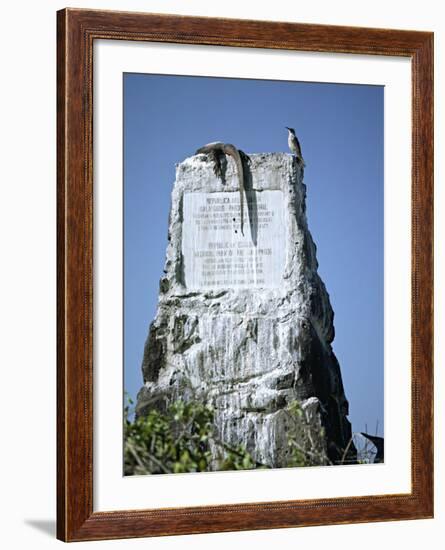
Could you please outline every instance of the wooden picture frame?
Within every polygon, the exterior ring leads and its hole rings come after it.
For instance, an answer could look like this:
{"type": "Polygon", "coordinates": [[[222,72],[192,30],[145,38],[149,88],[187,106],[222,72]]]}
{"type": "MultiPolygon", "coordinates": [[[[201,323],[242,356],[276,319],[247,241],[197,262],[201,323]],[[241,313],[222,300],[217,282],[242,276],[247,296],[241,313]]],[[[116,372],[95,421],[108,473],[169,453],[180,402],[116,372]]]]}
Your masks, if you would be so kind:
{"type": "Polygon", "coordinates": [[[58,83],[57,107],[58,239],[58,328],[57,429],[58,433],[57,502],[57,538],[66,541],[74,541],[277,528],[316,525],[427,518],[433,515],[433,34],[426,32],[316,25],[70,9],[65,9],[57,13],[58,49],[57,57],[58,83]],[[412,362],[411,493],[399,494],[161,509],[93,512],[93,160],[92,152],[93,106],[92,88],[93,72],[93,42],[99,40],[147,41],[339,53],[408,57],[412,62],[412,274],[411,293],[412,329],[411,352],[412,362]]]}

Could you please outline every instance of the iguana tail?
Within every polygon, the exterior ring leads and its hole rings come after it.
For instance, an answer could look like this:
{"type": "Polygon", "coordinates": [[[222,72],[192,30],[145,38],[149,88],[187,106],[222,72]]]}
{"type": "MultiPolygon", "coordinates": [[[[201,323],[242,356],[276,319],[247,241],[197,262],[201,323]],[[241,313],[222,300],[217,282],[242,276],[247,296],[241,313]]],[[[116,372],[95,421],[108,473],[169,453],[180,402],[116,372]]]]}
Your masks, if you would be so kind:
{"type": "Polygon", "coordinates": [[[241,156],[238,150],[234,145],[230,144],[224,144],[223,150],[225,154],[230,156],[234,159],[237,169],[238,177],[239,181],[240,195],[240,202],[241,230],[241,234],[244,235],[244,195],[245,191],[244,182],[244,174],[243,165],[242,161],[241,156]]]}

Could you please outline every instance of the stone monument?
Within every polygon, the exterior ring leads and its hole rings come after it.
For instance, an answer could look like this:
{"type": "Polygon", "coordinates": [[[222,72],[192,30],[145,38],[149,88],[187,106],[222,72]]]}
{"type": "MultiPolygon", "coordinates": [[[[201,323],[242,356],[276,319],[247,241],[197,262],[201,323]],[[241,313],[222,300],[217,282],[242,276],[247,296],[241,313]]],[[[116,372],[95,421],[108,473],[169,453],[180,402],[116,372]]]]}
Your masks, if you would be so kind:
{"type": "Polygon", "coordinates": [[[136,414],[140,417],[154,407],[162,411],[173,401],[195,399],[209,403],[215,410],[215,426],[219,439],[234,447],[243,445],[256,461],[271,467],[282,467],[288,464],[288,432],[290,428],[286,407],[298,400],[307,419],[316,429],[318,440],[313,444],[324,449],[330,463],[339,464],[347,455],[349,463],[354,461],[355,449],[350,443],[351,429],[339,365],[331,346],[334,336],[333,313],[325,286],[317,273],[316,249],[307,225],[305,210],[306,187],[303,182],[303,169],[292,155],[282,153],[250,154],[250,161],[245,163],[245,182],[244,235],[240,229],[240,192],[235,164],[230,157],[224,158],[222,179],[215,175],[212,162],[205,154],[199,154],[178,163],[172,197],[165,268],[160,283],[158,308],[146,341],[142,366],[144,385],[138,395],[136,414]]]}

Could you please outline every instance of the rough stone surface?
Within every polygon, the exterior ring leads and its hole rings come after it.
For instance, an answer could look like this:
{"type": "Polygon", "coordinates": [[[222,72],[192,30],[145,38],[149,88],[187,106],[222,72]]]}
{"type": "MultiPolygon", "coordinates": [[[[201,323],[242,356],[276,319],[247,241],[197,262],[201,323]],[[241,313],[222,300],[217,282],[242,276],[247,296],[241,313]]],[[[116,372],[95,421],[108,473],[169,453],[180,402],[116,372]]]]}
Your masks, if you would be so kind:
{"type": "MultiPolygon", "coordinates": [[[[299,400],[307,417],[315,428],[323,426],[325,436],[314,444],[322,447],[333,463],[339,462],[351,437],[351,429],[339,365],[330,345],[334,337],[333,314],[327,291],[317,272],[316,248],[308,229],[305,211],[306,188],[303,182],[303,169],[291,155],[280,153],[250,154],[250,162],[245,165],[245,182],[247,201],[243,236],[239,225],[239,189],[235,165],[231,158],[225,159],[222,178],[217,178],[208,157],[202,154],[191,157],[178,164],[172,198],[165,268],[160,283],[158,310],[149,330],[142,366],[144,385],[138,394],[137,415],[144,415],[152,406],[162,410],[173,400],[194,398],[214,406],[216,427],[219,438],[232,446],[243,444],[257,461],[273,467],[287,466],[289,449],[287,443],[290,426],[286,406],[295,400],[299,400]],[[232,258],[240,251],[241,265],[232,258]],[[225,205],[217,210],[213,205],[225,205]]],[[[356,451],[351,445],[349,459],[356,451]]]]}

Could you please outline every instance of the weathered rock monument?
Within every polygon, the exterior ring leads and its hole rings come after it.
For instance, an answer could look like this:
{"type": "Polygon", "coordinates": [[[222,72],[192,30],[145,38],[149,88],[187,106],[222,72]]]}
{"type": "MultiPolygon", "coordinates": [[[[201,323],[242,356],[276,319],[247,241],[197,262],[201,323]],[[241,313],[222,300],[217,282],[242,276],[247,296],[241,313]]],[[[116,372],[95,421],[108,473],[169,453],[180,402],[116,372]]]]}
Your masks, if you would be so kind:
{"type": "Polygon", "coordinates": [[[311,445],[323,451],[331,463],[339,463],[347,454],[348,462],[354,461],[355,447],[350,445],[351,431],[339,365],[331,347],[334,336],[333,313],[326,288],[317,273],[316,249],[308,229],[305,211],[306,188],[303,182],[303,169],[292,155],[281,153],[251,154],[249,163],[245,163],[245,181],[244,236],[240,230],[240,194],[235,164],[231,158],[223,158],[222,177],[215,176],[213,163],[206,154],[198,154],[177,165],[169,222],[168,244],[164,274],[160,281],[158,309],[147,338],[142,366],[144,385],[138,394],[137,415],[142,416],[154,407],[163,410],[172,401],[194,399],[206,402],[214,408],[216,429],[219,439],[234,447],[242,444],[258,462],[273,467],[288,466],[288,436],[293,424],[286,411],[290,403],[298,401],[315,435],[311,445]]]}

